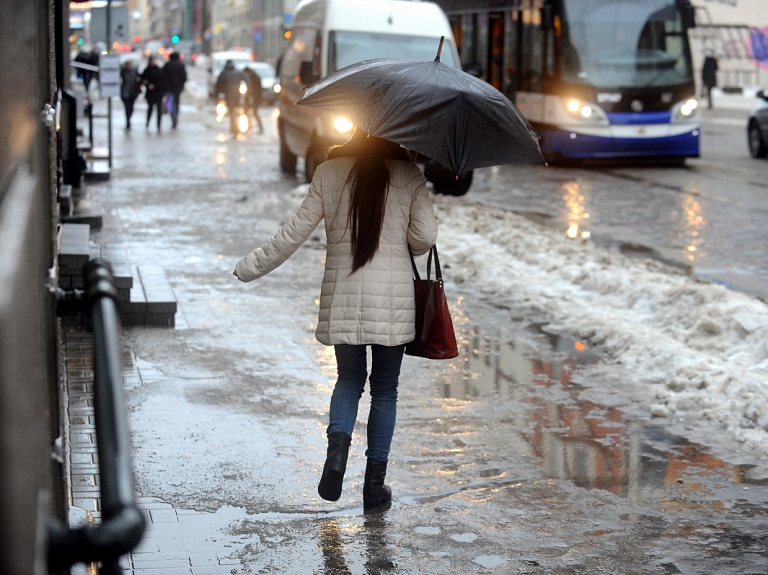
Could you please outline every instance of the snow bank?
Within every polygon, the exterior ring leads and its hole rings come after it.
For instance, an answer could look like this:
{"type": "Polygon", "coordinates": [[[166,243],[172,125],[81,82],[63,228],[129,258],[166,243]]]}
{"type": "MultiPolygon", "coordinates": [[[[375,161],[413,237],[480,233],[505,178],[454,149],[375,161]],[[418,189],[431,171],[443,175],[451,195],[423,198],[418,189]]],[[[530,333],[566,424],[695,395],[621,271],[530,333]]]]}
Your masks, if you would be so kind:
{"type": "Polygon", "coordinates": [[[641,396],[652,414],[658,416],[684,416],[688,419],[702,419],[722,425],[742,441],[751,443],[768,454],[768,348],[768,306],[752,297],[690,277],[678,270],[652,260],[635,259],[576,240],[501,209],[473,204],[465,198],[434,197],[440,226],[438,243],[447,282],[476,286],[499,303],[527,317],[548,322],[553,330],[588,340],[602,353],[633,373],[633,398],[637,400],[637,390],[647,391],[641,396]]]}

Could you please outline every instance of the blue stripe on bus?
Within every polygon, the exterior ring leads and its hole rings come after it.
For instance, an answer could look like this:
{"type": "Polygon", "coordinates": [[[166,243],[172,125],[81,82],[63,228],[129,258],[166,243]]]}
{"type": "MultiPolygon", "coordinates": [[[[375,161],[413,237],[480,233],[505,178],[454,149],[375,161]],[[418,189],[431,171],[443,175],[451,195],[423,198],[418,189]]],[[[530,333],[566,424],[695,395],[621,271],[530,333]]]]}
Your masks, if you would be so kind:
{"type": "Polygon", "coordinates": [[[573,132],[565,130],[544,130],[539,132],[542,137],[541,148],[546,158],[555,158],[574,159],[667,156],[676,157],[699,157],[699,129],[694,129],[690,132],[675,136],[652,138],[618,138],[582,135],[572,136],[573,132]]]}
{"type": "Polygon", "coordinates": [[[667,111],[662,112],[651,112],[629,113],[622,112],[620,113],[608,113],[607,115],[611,124],[620,125],[653,124],[669,124],[671,119],[671,114],[667,111]]]}

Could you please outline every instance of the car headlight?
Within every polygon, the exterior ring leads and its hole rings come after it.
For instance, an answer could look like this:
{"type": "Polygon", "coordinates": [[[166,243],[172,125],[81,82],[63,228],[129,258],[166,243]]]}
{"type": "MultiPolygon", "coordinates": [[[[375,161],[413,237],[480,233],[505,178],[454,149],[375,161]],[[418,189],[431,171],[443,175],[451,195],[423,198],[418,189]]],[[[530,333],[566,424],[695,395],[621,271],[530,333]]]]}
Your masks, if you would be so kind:
{"type": "Polygon", "coordinates": [[[581,123],[598,124],[609,124],[608,119],[602,108],[593,103],[585,102],[581,100],[573,98],[564,99],[564,107],[567,115],[581,123]]]}
{"type": "Polygon", "coordinates": [[[352,131],[354,124],[348,119],[341,116],[337,116],[333,122],[334,129],[340,134],[346,134],[352,131]]]}
{"type": "Polygon", "coordinates": [[[698,101],[694,98],[688,98],[675,104],[671,110],[671,121],[674,123],[680,123],[697,122],[699,117],[698,106],[698,101]]]}

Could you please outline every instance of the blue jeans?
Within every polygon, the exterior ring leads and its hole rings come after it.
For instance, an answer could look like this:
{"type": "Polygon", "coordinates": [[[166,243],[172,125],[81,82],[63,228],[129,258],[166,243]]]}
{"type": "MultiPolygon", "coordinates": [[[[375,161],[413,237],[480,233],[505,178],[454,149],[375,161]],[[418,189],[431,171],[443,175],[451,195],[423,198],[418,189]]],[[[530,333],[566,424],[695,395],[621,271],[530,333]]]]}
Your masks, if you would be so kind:
{"type": "MultiPolygon", "coordinates": [[[[367,449],[365,455],[374,463],[387,463],[396,420],[396,411],[399,377],[405,346],[390,346],[371,345],[372,355],[372,363],[370,381],[371,407],[367,423],[367,449]]],[[[353,431],[357,415],[359,401],[362,395],[367,377],[367,345],[335,345],[335,351],[337,362],[338,378],[330,401],[330,421],[327,433],[343,432],[351,436],[353,431]]]]}

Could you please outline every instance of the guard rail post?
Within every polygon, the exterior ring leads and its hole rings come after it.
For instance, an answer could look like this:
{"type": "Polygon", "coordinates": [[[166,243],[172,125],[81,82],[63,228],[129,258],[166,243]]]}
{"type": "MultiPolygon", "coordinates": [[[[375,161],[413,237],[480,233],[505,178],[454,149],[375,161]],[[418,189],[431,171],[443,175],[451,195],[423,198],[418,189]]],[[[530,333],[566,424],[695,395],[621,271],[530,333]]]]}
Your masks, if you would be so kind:
{"type": "Polygon", "coordinates": [[[101,562],[100,574],[120,575],[119,557],[133,550],[139,544],[145,528],[145,518],[136,505],[133,483],[127,420],[122,384],[118,330],[120,321],[117,306],[117,294],[111,270],[105,260],[93,259],[86,266],[85,307],[90,311],[94,342],[94,411],[99,467],[102,520],[99,525],[70,530],[55,522],[50,525],[49,534],[48,568],[50,573],[57,573],[79,562],[101,562]]]}

